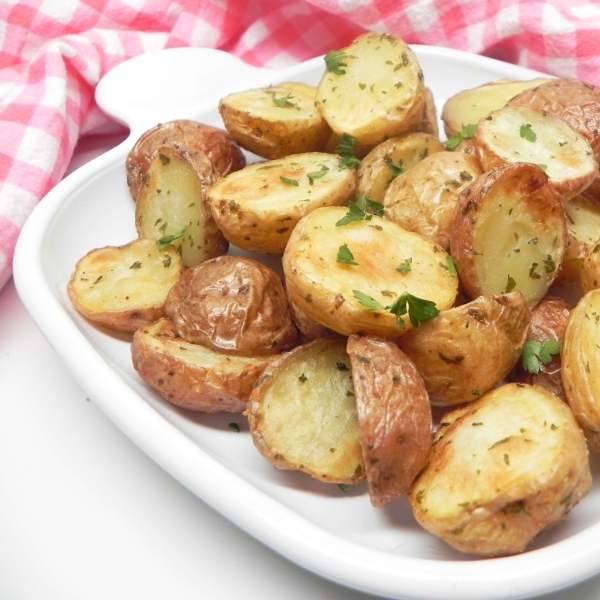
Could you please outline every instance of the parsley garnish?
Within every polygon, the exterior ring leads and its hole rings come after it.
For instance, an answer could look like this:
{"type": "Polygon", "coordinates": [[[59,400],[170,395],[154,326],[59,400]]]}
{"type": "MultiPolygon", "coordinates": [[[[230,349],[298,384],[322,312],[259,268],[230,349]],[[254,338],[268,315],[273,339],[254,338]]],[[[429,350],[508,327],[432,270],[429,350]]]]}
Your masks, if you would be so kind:
{"type": "Polygon", "coordinates": [[[233,422],[232,422],[228,424],[228,428],[233,431],[238,432],[240,432],[240,427],[237,423],[233,422]]]}
{"type": "Polygon", "coordinates": [[[353,221],[368,220],[372,220],[372,213],[383,217],[383,204],[370,200],[364,193],[354,202],[350,202],[348,206],[348,213],[343,218],[336,222],[336,226],[343,226],[353,221]]]}
{"type": "Polygon", "coordinates": [[[396,266],[396,271],[403,273],[410,272],[412,268],[411,264],[412,262],[412,258],[411,258],[404,260],[397,268],[396,266]]]}
{"type": "Polygon", "coordinates": [[[532,129],[530,124],[525,124],[520,126],[520,136],[525,139],[531,142],[535,142],[537,138],[536,134],[532,129]]]}
{"type": "Polygon", "coordinates": [[[392,174],[388,181],[386,182],[386,186],[390,184],[394,179],[404,172],[404,168],[400,165],[394,165],[392,161],[389,157],[386,157],[385,162],[392,174]]]}
{"type": "Polygon", "coordinates": [[[327,71],[333,73],[337,75],[342,75],[347,72],[341,67],[347,67],[347,64],[343,61],[348,57],[344,51],[331,51],[326,54],[324,58],[327,71]]]}
{"type": "Polygon", "coordinates": [[[316,179],[323,177],[329,170],[328,166],[323,165],[319,171],[307,173],[307,176],[309,180],[311,185],[313,184],[313,180],[316,179]]]}
{"type": "Polygon", "coordinates": [[[476,124],[468,124],[466,125],[462,124],[460,132],[459,132],[449,137],[445,144],[445,145],[448,150],[452,150],[456,148],[463,139],[472,139],[476,128],[476,124]]]}
{"type": "Polygon", "coordinates": [[[401,317],[408,313],[409,320],[414,327],[437,316],[440,312],[435,306],[435,302],[417,297],[407,292],[400,295],[393,304],[386,306],[381,304],[373,298],[357,290],[353,290],[353,294],[360,304],[370,310],[387,310],[396,316],[397,327],[404,327],[405,323],[401,317]]]}
{"type": "Polygon", "coordinates": [[[446,258],[447,263],[450,273],[452,277],[457,277],[457,271],[454,259],[451,255],[447,255],[446,258]]]}
{"type": "Polygon", "coordinates": [[[530,373],[538,374],[542,363],[545,364],[551,362],[552,358],[560,354],[561,345],[559,340],[551,340],[544,342],[536,340],[529,340],[524,344],[521,355],[521,360],[523,369],[530,373]]]}
{"type": "Polygon", "coordinates": [[[360,160],[355,156],[354,151],[355,139],[350,135],[344,132],[342,135],[341,141],[334,150],[334,153],[341,155],[342,159],[340,162],[339,167],[343,169],[357,166],[360,164],[360,160]]]}
{"type": "Polygon", "coordinates": [[[516,280],[515,282],[514,278],[509,275],[508,275],[507,279],[507,283],[504,294],[505,293],[509,293],[514,289],[516,285],[516,280]]]}
{"type": "Polygon", "coordinates": [[[340,246],[338,250],[337,257],[337,262],[350,265],[358,265],[358,263],[354,261],[354,257],[353,254],[348,247],[346,243],[345,245],[340,246]]]}
{"type": "Polygon", "coordinates": [[[294,106],[296,105],[292,102],[289,100],[293,97],[290,92],[285,96],[278,98],[275,95],[275,93],[271,93],[272,99],[274,104],[279,107],[294,106]]]}
{"type": "Polygon", "coordinates": [[[282,176],[280,176],[280,180],[287,185],[298,186],[299,184],[298,180],[294,179],[287,178],[282,176]]]}
{"type": "Polygon", "coordinates": [[[180,232],[170,235],[164,236],[160,238],[156,241],[157,246],[159,250],[163,250],[163,249],[174,241],[182,237],[188,227],[186,225],[180,232]]]}

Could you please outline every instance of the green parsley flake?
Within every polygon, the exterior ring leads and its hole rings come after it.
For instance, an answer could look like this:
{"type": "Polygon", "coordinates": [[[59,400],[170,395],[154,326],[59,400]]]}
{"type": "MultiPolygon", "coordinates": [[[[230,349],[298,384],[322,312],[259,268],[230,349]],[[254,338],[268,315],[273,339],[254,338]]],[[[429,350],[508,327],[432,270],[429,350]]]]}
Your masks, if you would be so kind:
{"type": "Polygon", "coordinates": [[[476,124],[470,124],[464,125],[464,123],[461,127],[461,131],[449,137],[445,144],[445,145],[448,150],[452,150],[456,148],[462,140],[467,139],[472,139],[476,128],[476,124]]]}
{"type": "Polygon", "coordinates": [[[280,176],[280,180],[284,183],[288,185],[296,186],[296,188],[299,184],[298,180],[294,179],[287,178],[282,176],[280,176]]]}
{"type": "Polygon", "coordinates": [[[446,258],[447,263],[450,273],[452,277],[457,277],[457,271],[454,259],[451,255],[447,255],[446,258]]]}
{"type": "Polygon", "coordinates": [[[314,179],[317,179],[323,177],[329,170],[328,166],[323,165],[319,171],[307,173],[307,176],[311,185],[313,184],[314,179]]]}
{"type": "Polygon", "coordinates": [[[279,107],[284,108],[288,106],[295,106],[295,103],[290,101],[293,97],[291,92],[285,96],[278,98],[275,95],[275,93],[270,93],[274,104],[279,107]]]}
{"type": "Polygon", "coordinates": [[[387,310],[396,316],[397,326],[401,328],[405,326],[402,316],[408,313],[409,320],[414,327],[437,316],[440,311],[435,307],[435,302],[417,297],[405,291],[392,305],[384,306],[373,298],[357,290],[353,290],[353,294],[360,304],[370,310],[387,310]]]}
{"type": "Polygon", "coordinates": [[[376,214],[378,216],[383,216],[383,212],[384,208],[382,203],[370,200],[364,193],[354,202],[350,202],[348,206],[348,212],[343,218],[336,222],[336,226],[344,226],[353,221],[368,220],[372,220],[372,214],[376,214]]]}
{"type": "Polygon", "coordinates": [[[179,232],[171,235],[167,235],[160,238],[156,241],[157,247],[161,251],[167,246],[177,239],[181,238],[187,229],[187,226],[179,232]]]}
{"type": "Polygon", "coordinates": [[[536,340],[529,340],[524,344],[521,355],[521,361],[523,369],[528,372],[534,374],[539,373],[542,363],[547,364],[552,361],[552,358],[560,354],[561,345],[559,340],[550,340],[543,342],[536,340]]]}
{"type": "Polygon", "coordinates": [[[334,150],[334,153],[342,156],[339,166],[341,169],[352,168],[360,164],[360,160],[355,156],[354,151],[355,139],[350,135],[344,132],[342,135],[341,141],[334,150]]]}
{"type": "Polygon", "coordinates": [[[354,257],[353,254],[348,247],[346,243],[345,245],[340,246],[338,250],[337,257],[337,262],[350,265],[358,265],[358,263],[354,261],[354,257]]]}
{"type": "Polygon", "coordinates": [[[409,258],[405,260],[397,267],[396,266],[396,271],[397,271],[401,273],[406,273],[411,271],[412,267],[411,262],[412,264],[412,258],[409,258]]]}
{"type": "Polygon", "coordinates": [[[532,129],[530,124],[524,124],[520,126],[520,130],[519,132],[521,137],[531,142],[535,142],[537,138],[536,134],[532,129]]]}
{"type": "Polygon", "coordinates": [[[333,73],[337,75],[342,75],[347,72],[341,67],[347,67],[347,64],[343,61],[347,58],[347,54],[343,51],[331,51],[326,54],[324,58],[327,71],[333,73]]]}

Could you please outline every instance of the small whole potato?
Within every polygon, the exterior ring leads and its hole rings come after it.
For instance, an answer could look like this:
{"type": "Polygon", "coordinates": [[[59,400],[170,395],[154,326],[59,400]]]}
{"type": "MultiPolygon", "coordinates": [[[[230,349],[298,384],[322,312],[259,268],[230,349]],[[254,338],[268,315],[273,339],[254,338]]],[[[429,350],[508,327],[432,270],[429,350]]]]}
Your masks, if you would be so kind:
{"type": "Polygon", "coordinates": [[[244,355],[264,355],[275,354],[293,345],[297,341],[298,333],[293,323],[284,287],[278,275],[270,268],[252,259],[229,255],[225,255],[207,261],[187,271],[171,289],[166,301],[165,312],[173,322],[178,335],[190,343],[202,344],[216,350],[244,355]]]}

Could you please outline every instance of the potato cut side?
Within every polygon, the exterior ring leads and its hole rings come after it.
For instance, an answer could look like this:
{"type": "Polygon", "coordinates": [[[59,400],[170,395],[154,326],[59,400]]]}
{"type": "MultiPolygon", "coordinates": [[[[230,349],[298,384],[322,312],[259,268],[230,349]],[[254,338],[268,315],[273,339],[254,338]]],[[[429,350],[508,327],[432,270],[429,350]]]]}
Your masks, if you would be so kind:
{"type": "Polygon", "coordinates": [[[381,203],[388,187],[398,175],[405,172],[420,161],[433,153],[445,151],[444,145],[433,135],[426,133],[415,132],[393,137],[379,144],[363,158],[357,170],[357,177],[356,198],[365,193],[371,200],[381,203]]]}
{"type": "Polygon", "coordinates": [[[416,56],[404,41],[389,34],[366,33],[355,39],[349,46],[338,51],[328,53],[325,59],[327,69],[318,85],[317,94],[317,107],[334,132],[339,135],[349,134],[361,145],[375,145],[390,137],[417,129],[423,113],[424,95],[423,74],[416,56]]]}
{"type": "Polygon", "coordinates": [[[350,360],[346,351],[346,340],[337,336],[328,336],[298,347],[272,363],[264,372],[253,389],[247,409],[248,420],[253,440],[259,451],[277,468],[299,470],[325,482],[355,484],[365,476],[358,434],[358,420],[353,388],[350,360]]]}
{"type": "Polygon", "coordinates": [[[557,283],[574,283],[579,281],[583,260],[592,251],[600,237],[600,203],[584,194],[572,199],[564,204],[567,221],[567,243],[561,269],[557,278],[557,283]]]}
{"type": "Polygon", "coordinates": [[[415,517],[423,527],[460,551],[486,556],[508,555],[522,552],[539,532],[559,522],[591,489],[591,478],[587,448],[584,437],[568,407],[554,395],[539,387],[520,384],[507,384],[489,392],[474,403],[447,414],[440,424],[428,465],[411,487],[409,498],[415,517]]]}
{"type": "Polygon", "coordinates": [[[283,266],[289,298],[312,319],[343,335],[360,332],[369,333],[390,339],[402,335],[413,326],[408,315],[397,315],[392,310],[394,304],[404,304],[405,294],[410,294],[420,306],[425,300],[434,303],[438,311],[452,307],[457,293],[457,279],[449,269],[446,252],[434,243],[390,221],[374,215],[367,215],[370,219],[354,220],[346,224],[341,224],[349,213],[348,208],[330,207],[315,210],[300,221],[294,230],[283,255],[283,266]]]}
{"type": "Polygon", "coordinates": [[[420,234],[438,244],[447,251],[450,247],[451,229],[459,193],[483,172],[479,160],[470,154],[458,152],[438,152],[428,156],[392,181],[386,191],[383,200],[385,217],[397,223],[406,229],[420,234]]]}
{"type": "Polygon", "coordinates": [[[427,463],[432,442],[432,413],[426,389],[422,379],[414,364],[392,341],[366,336],[351,335],[348,340],[347,348],[350,358],[358,413],[359,437],[362,449],[369,494],[372,505],[376,507],[384,506],[406,492],[414,479],[427,463]]]}
{"type": "Polygon", "coordinates": [[[571,312],[567,324],[561,351],[563,384],[569,405],[592,448],[596,451],[600,451],[600,290],[596,289],[586,293],[571,312]]]}
{"type": "Polygon", "coordinates": [[[165,147],[156,154],[147,171],[147,180],[138,197],[135,215],[136,228],[140,237],[171,240],[180,253],[185,267],[193,267],[207,259],[227,253],[228,244],[215,222],[206,199],[206,186],[214,181],[214,174],[207,179],[199,176],[198,172],[182,151],[165,147]]]}
{"type": "Polygon", "coordinates": [[[292,231],[299,220],[314,209],[325,206],[345,205],[353,194],[356,182],[354,170],[340,167],[340,156],[316,152],[288,156],[275,161],[254,164],[221,179],[209,190],[208,197],[215,220],[229,242],[239,247],[250,251],[272,254],[282,254],[292,231]]]}
{"type": "Polygon", "coordinates": [[[584,293],[600,288],[600,238],[582,262],[580,276],[580,283],[584,293]]]}
{"type": "Polygon", "coordinates": [[[446,135],[450,137],[460,132],[463,126],[476,125],[478,121],[492,112],[501,108],[510,100],[525,89],[532,88],[553,79],[537,78],[528,81],[501,80],[487,83],[477,87],[461,91],[448,99],[444,104],[441,115],[446,135]]]}
{"type": "Polygon", "coordinates": [[[92,250],[78,261],[67,287],[68,295],[76,310],[89,319],[114,330],[131,332],[164,316],[164,308],[169,290],[177,281],[183,271],[183,266],[179,255],[171,244],[160,250],[154,240],[138,239],[126,245],[117,247],[111,246],[92,250]]]}
{"type": "Polygon", "coordinates": [[[232,93],[219,101],[219,111],[226,128],[234,140],[248,150],[259,156],[269,159],[276,159],[292,154],[316,151],[321,151],[331,134],[331,129],[315,106],[316,88],[299,82],[284,82],[274,86],[232,93]]]}
{"type": "Polygon", "coordinates": [[[492,113],[485,119],[479,121],[473,137],[474,148],[486,172],[501,164],[520,162],[528,162],[539,165],[549,178],[549,183],[566,199],[572,198],[586,189],[598,175],[598,166],[589,143],[562,119],[550,113],[537,111],[521,106],[507,106],[492,113]]]}
{"type": "Polygon", "coordinates": [[[460,194],[452,228],[451,249],[465,293],[472,299],[478,296],[519,291],[523,293],[531,308],[544,296],[555,278],[562,262],[566,241],[566,223],[560,196],[549,186],[546,175],[538,166],[528,163],[514,163],[500,166],[478,178],[460,194]]]}
{"type": "Polygon", "coordinates": [[[470,302],[442,312],[437,318],[423,324],[404,335],[398,342],[399,346],[414,363],[422,376],[432,405],[451,406],[475,401],[483,394],[500,383],[509,373],[519,358],[529,328],[530,312],[525,298],[519,291],[506,294],[481,296],[470,302]]]}
{"type": "Polygon", "coordinates": [[[185,409],[210,413],[217,412],[240,412],[245,409],[253,386],[268,364],[279,356],[262,356],[250,357],[226,355],[201,345],[188,343],[177,335],[172,322],[167,318],[163,318],[148,326],[139,329],[134,335],[131,349],[133,365],[140,377],[155,389],[164,399],[173,404],[185,409]]]}

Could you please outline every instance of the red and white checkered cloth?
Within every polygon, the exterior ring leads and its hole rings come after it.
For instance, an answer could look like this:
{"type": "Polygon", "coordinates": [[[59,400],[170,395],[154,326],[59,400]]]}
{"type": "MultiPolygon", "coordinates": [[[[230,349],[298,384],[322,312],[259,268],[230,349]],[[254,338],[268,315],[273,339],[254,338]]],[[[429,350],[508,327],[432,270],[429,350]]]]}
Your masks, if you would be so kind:
{"type": "Polygon", "coordinates": [[[199,46],[221,48],[254,65],[280,67],[302,61],[343,46],[363,31],[391,32],[408,42],[452,47],[497,58],[560,76],[576,77],[600,86],[600,3],[578,0],[353,0],[0,0],[0,289],[10,276],[13,252],[19,232],[34,206],[63,176],[79,138],[88,134],[118,130],[94,105],[94,87],[102,76],[119,62],[139,54],[177,46],[199,46]]]}

